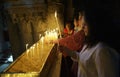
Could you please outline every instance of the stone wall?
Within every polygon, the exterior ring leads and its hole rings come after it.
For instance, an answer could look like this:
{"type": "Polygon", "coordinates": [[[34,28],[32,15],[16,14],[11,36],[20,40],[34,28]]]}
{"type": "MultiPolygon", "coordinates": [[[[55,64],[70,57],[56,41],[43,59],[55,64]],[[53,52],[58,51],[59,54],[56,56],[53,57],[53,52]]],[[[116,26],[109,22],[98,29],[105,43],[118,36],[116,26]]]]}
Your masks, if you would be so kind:
{"type": "Polygon", "coordinates": [[[63,15],[63,11],[64,13],[63,8],[64,8],[62,4],[56,3],[52,3],[44,4],[46,3],[42,3],[40,4],[35,4],[28,7],[29,6],[23,5],[15,5],[11,6],[8,8],[6,8],[7,14],[6,12],[7,21],[9,32],[10,41],[12,48],[13,55],[14,59],[15,59],[22,54],[25,50],[25,45],[28,44],[29,44],[29,47],[33,44],[39,40],[39,34],[45,35],[44,34],[44,32],[47,30],[51,30],[59,27],[57,26],[61,26],[60,27],[61,32],[63,29],[63,19],[64,21],[63,15]],[[56,23],[55,15],[55,11],[57,11],[57,18],[59,25],[56,23]]]}
{"type": "Polygon", "coordinates": [[[1,11],[0,13],[0,52],[2,52],[2,47],[3,39],[3,35],[2,28],[3,30],[2,18],[1,11]]]}

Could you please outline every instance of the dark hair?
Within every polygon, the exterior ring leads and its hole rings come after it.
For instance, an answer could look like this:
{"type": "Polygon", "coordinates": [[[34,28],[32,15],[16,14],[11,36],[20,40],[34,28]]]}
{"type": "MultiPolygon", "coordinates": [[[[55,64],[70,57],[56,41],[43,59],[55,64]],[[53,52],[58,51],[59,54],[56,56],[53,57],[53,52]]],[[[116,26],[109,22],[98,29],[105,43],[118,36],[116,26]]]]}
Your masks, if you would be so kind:
{"type": "Polygon", "coordinates": [[[78,22],[79,18],[79,12],[75,12],[73,18],[74,20],[75,18],[78,22]]]}
{"type": "Polygon", "coordinates": [[[101,41],[108,44],[114,48],[118,48],[119,43],[118,36],[116,32],[117,28],[113,21],[113,17],[110,11],[105,9],[100,6],[95,6],[93,7],[85,8],[85,19],[88,24],[89,29],[89,33],[90,33],[86,40],[88,44],[89,43],[91,45],[93,45],[100,41],[101,41]]]}
{"type": "Polygon", "coordinates": [[[74,29],[74,25],[72,20],[69,20],[64,23],[66,24],[70,24],[68,26],[70,30],[73,30],[74,29]]]}
{"type": "Polygon", "coordinates": [[[80,17],[84,16],[84,11],[83,10],[79,10],[75,12],[73,17],[75,17],[73,19],[79,20],[79,16],[82,16],[80,17]]]}

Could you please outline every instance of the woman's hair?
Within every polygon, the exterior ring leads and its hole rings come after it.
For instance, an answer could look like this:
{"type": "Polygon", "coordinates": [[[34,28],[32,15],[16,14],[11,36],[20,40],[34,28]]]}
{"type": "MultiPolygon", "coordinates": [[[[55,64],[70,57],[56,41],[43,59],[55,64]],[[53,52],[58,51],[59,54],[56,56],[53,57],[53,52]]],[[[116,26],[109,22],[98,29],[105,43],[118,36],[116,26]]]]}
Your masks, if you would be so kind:
{"type": "Polygon", "coordinates": [[[110,11],[109,11],[105,9],[100,6],[98,7],[99,6],[95,6],[93,7],[85,8],[85,21],[87,22],[89,30],[89,35],[87,37],[86,42],[90,44],[91,45],[93,45],[100,41],[103,42],[104,42],[115,48],[116,48],[118,44],[116,44],[120,41],[116,38],[118,38],[118,34],[116,33],[117,31],[116,32],[117,28],[115,24],[114,26],[113,17],[110,11]]]}

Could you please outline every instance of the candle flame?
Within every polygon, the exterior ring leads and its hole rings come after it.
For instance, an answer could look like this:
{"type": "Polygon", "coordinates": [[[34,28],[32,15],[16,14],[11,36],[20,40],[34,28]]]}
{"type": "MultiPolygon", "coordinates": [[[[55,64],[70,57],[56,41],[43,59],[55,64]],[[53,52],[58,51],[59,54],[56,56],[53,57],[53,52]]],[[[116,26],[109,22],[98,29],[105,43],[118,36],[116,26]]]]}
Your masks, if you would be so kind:
{"type": "Polygon", "coordinates": [[[41,34],[39,34],[39,40],[41,38],[41,34]]]}
{"type": "Polygon", "coordinates": [[[57,12],[55,10],[55,17],[57,17],[57,12]]]}
{"type": "Polygon", "coordinates": [[[36,44],[34,44],[33,46],[34,48],[36,44]]]}
{"type": "Polygon", "coordinates": [[[27,54],[29,51],[29,49],[27,49],[27,54]]]}

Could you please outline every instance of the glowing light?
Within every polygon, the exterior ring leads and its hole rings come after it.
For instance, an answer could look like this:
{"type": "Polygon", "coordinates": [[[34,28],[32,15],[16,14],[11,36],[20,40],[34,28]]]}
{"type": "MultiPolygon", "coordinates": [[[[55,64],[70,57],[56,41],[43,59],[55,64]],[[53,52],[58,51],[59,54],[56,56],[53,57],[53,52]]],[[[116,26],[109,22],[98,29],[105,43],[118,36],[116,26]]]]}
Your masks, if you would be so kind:
{"type": "Polygon", "coordinates": [[[28,48],[28,44],[26,44],[26,51],[28,48]]]}
{"type": "Polygon", "coordinates": [[[41,34],[39,34],[39,40],[41,38],[41,34]]]}
{"type": "Polygon", "coordinates": [[[57,30],[54,29],[50,31],[46,31],[45,34],[45,43],[49,43],[51,41],[57,40],[58,38],[58,34],[57,30]]]}
{"type": "Polygon", "coordinates": [[[57,12],[55,10],[55,16],[57,19],[57,12]]]}
{"type": "Polygon", "coordinates": [[[44,42],[44,37],[42,36],[40,40],[40,41],[43,46],[44,42]]]}
{"type": "Polygon", "coordinates": [[[57,12],[55,10],[55,17],[57,25],[59,31],[60,39],[61,37],[61,33],[60,28],[57,17],[57,12]]]}

